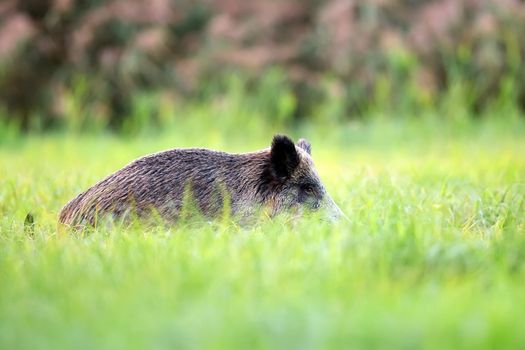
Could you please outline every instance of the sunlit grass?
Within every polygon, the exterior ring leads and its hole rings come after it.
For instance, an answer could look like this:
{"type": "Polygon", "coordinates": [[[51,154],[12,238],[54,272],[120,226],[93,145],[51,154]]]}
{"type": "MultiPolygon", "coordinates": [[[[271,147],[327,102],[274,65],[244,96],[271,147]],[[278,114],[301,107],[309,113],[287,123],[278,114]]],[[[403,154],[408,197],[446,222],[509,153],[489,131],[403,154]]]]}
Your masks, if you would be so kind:
{"type": "Polygon", "coordinates": [[[56,218],[61,206],[79,192],[138,156],[168,148],[196,146],[243,152],[268,147],[274,129],[221,131],[194,124],[191,137],[181,128],[168,129],[159,136],[130,137],[49,135],[21,138],[1,146],[0,155],[0,349],[27,348],[284,348],[355,347],[422,348],[519,348],[525,346],[525,156],[525,127],[522,122],[490,120],[457,125],[431,120],[423,121],[352,123],[333,129],[316,125],[296,127],[291,134],[310,138],[317,167],[330,193],[349,217],[351,222],[323,223],[314,217],[296,221],[281,217],[244,228],[233,222],[192,222],[157,228],[123,227],[111,230],[101,229],[86,235],[56,234],[56,218]],[[35,218],[34,228],[24,226],[24,218],[29,211],[35,218]]]}

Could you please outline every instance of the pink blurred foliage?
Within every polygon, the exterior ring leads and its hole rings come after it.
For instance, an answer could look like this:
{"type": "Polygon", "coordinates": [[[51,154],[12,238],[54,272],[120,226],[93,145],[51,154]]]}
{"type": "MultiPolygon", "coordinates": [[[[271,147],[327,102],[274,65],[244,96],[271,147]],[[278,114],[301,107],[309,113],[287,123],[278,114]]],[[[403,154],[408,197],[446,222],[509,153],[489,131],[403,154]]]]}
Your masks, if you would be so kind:
{"type": "MultiPolygon", "coordinates": [[[[123,90],[140,89],[143,81],[154,87],[170,71],[176,83],[168,86],[169,90],[190,93],[199,88],[201,82],[232,69],[257,77],[269,67],[279,66],[293,85],[318,86],[327,74],[337,80],[338,86],[362,85],[366,89],[373,90],[381,76],[389,73],[389,65],[398,64],[402,54],[408,55],[415,63],[408,77],[420,88],[437,97],[450,78],[446,65],[457,60],[459,49],[467,53],[466,65],[474,76],[487,74],[487,80],[481,88],[483,98],[495,93],[511,61],[508,56],[517,52],[522,61],[525,57],[525,2],[517,0],[424,0],[416,1],[372,0],[368,1],[348,0],[307,1],[291,0],[248,1],[244,0],[117,0],[76,2],[72,0],[3,0],[0,4],[0,62],[6,62],[12,74],[0,79],[0,89],[7,90],[14,81],[42,81],[42,87],[67,85],[60,77],[82,74],[108,80],[123,90]],[[20,68],[29,65],[35,65],[35,73],[20,68]],[[516,43],[514,49],[507,46],[516,43]]],[[[0,91],[0,99],[16,109],[17,103],[11,100],[15,95],[0,91]]],[[[521,85],[523,101],[525,107],[525,86],[521,85]]]]}

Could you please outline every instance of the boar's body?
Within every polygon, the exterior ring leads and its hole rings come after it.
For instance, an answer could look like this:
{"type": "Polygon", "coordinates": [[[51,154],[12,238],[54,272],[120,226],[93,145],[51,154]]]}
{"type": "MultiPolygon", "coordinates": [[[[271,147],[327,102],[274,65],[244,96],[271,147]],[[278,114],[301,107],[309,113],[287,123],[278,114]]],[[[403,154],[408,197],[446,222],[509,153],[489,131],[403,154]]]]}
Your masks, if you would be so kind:
{"type": "Polygon", "coordinates": [[[329,199],[316,173],[309,155],[310,145],[302,139],[296,147],[291,140],[284,136],[275,136],[271,148],[252,153],[234,154],[203,149],[176,149],[162,152],[140,158],[104,179],[75,198],[62,209],[59,218],[60,222],[71,226],[96,225],[98,220],[109,215],[114,218],[120,218],[130,214],[140,217],[158,215],[164,219],[171,221],[176,219],[186,200],[191,199],[202,213],[208,216],[215,216],[228,204],[233,215],[244,216],[249,215],[256,207],[267,206],[272,213],[303,204],[315,209],[319,208],[324,196],[329,199]]]}

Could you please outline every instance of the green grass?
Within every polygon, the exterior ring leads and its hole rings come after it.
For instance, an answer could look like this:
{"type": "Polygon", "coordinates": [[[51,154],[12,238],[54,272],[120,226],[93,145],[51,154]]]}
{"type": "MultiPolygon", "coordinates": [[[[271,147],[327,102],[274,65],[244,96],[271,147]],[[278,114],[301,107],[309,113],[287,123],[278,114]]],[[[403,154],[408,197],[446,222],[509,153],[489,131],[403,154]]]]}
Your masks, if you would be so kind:
{"type": "Polygon", "coordinates": [[[525,348],[525,124],[518,120],[491,120],[479,121],[412,121],[352,123],[335,127],[303,126],[293,129],[293,136],[306,136],[312,141],[314,161],[330,193],[351,220],[332,225],[312,217],[294,222],[282,217],[251,227],[238,227],[234,222],[185,222],[170,228],[143,229],[127,227],[96,231],[86,236],[56,233],[56,215],[63,204],[83,189],[138,156],[167,148],[189,146],[204,146],[242,152],[267,147],[273,132],[273,128],[217,130],[207,124],[171,128],[160,135],[120,138],[109,135],[51,135],[14,138],[0,145],[0,349],[69,348],[114,349],[155,348],[280,348],[284,349],[333,348],[525,348]],[[34,229],[23,227],[24,216],[30,211],[35,217],[34,229]]]}

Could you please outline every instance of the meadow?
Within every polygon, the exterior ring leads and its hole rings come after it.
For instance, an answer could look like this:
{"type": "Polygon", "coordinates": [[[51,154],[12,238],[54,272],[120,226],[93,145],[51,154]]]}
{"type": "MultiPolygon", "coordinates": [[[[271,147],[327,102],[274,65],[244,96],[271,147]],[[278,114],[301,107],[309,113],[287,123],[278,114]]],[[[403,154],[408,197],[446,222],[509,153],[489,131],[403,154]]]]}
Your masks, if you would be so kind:
{"type": "Polygon", "coordinates": [[[5,127],[0,144],[0,349],[162,349],[166,348],[213,349],[249,348],[272,349],[362,348],[525,348],[525,123],[523,118],[458,118],[375,119],[361,122],[308,123],[285,127],[253,124],[262,118],[204,118],[209,111],[194,111],[192,118],[180,119],[162,131],[126,134],[61,132],[19,135],[5,127]],[[56,225],[59,208],[85,188],[141,155],[174,147],[208,147],[234,152],[246,152],[267,147],[273,134],[278,131],[309,138],[315,163],[328,191],[351,220],[334,223],[322,222],[315,215],[294,221],[283,215],[246,228],[228,219],[182,222],[170,227],[145,228],[126,226],[96,230],[87,234],[57,233],[56,225]],[[34,224],[23,225],[28,212],[34,216],[34,224]]]}

